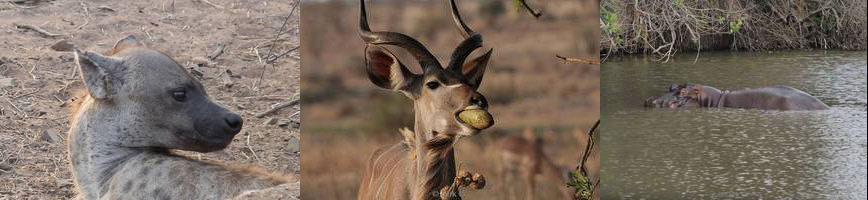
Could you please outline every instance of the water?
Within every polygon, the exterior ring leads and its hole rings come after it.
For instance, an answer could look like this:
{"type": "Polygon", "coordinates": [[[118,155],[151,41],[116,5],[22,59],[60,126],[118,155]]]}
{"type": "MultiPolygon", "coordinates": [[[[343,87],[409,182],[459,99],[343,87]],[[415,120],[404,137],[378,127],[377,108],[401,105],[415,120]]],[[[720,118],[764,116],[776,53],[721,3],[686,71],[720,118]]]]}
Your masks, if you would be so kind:
{"type": "Polygon", "coordinates": [[[867,198],[866,189],[866,101],[866,52],[819,51],[766,53],[702,53],[695,64],[695,54],[679,56],[669,63],[656,63],[651,58],[629,57],[609,61],[601,66],[602,113],[602,199],[863,199],[867,198]],[[670,83],[699,83],[730,90],[771,85],[788,85],[814,95],[833,108],[823,111],[778,111],[727,109],[701,109],[685,110],[647,109],[642,107],[643,100],[649,96],[663,94],[670,83]]]}

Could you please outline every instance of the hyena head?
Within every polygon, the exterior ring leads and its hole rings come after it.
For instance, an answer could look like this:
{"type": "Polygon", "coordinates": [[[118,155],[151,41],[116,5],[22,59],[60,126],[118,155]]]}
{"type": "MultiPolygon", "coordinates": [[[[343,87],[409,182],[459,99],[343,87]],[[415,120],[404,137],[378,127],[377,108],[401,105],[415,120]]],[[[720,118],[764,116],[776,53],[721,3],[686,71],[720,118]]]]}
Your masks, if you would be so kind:
{"type": "Polygon", "coordinates": [[[243,122],[240,116],[210,100],[202,84],[192,77],[175,61],[164,53],[147,48],[133,36],[129,36],[117,42],[111,52],[107,55],[75,49],[76,61],[79,67],[79,72],[89,97],[77,112],[75,121],[84,120],[89,122],[75,124],[91,126],[95,123],[101,123],[102,131],[87,134],[101,134],[100,137],[110,137],[121,147],[151,147],[187,150],[201,152],[210,152],[225,148],[242,127],[243,122]]]}

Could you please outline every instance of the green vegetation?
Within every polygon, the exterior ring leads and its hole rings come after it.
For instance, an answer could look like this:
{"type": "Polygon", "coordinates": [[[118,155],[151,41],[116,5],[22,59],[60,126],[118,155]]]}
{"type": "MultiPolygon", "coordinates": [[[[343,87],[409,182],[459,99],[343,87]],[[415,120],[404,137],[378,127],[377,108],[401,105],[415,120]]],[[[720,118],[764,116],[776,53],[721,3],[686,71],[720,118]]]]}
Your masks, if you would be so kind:
{"type": "Polygon", "coordinates": [[[568,187],[573,188],[576,193],[576,199],[587,200],[592,198],[592,192],[591,185],[590,181],[577,170],[569,173],[570,179],[568,183],[567,182],[568,187]]]}
{"type": "Polygon", "coordinates": [[[737,20],[731,21],[729,23],[729,28],[730,26],[729,32],[732,33],[736,33],[740,31],[742,27],[744,22],[743,19],[739,18],[737,20]]]}

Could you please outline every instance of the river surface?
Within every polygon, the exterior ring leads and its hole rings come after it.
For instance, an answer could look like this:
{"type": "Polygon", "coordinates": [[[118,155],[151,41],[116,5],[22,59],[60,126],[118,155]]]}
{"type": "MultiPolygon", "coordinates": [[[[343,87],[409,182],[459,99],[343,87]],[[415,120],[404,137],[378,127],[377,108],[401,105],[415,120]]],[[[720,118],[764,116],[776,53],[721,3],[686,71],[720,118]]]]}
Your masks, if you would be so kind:
{"type": "Polygon", "coordinates": [[[601,66],[602,116],[601,130],[602,176],[602,199],[866,199],[866,111],[866,75],[866,52],[828,51],[795,51],[766,53],[744,52],[701,53],[697,59],[696,54],[684,53],[667,63],[655,62],[654,58],[641,56],[610,59],[601,66]],[[776,111],[733,109],[728,108],[679,110],[643,108],[643,100],[650,96],[663,94],[671,83],[700,83],[726,90],[734,90],[775,85],[786,85],[799,89],[817,97],[832,108],[824,111],[776,111]]]}

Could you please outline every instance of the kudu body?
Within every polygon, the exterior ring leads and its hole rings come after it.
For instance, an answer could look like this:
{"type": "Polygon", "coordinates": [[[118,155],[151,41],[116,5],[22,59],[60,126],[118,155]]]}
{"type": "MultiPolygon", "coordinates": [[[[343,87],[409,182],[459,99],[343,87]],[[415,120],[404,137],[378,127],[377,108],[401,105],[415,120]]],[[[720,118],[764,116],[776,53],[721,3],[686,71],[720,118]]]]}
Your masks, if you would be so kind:
{"type": "Polygon", "coordinates": [[[450,1],[453,19],[465,39],[453,52],[450,62],[444,69],[437,60],[421,43],[401,33],[389,32],[372,32],[368,26],[364,1],[360,2],[360,35],[366,43],[366,66],[369,80],[379,87],[400,92],[414,101],[415,121],[413,130],[404,129],[400,131],[404,137],[404,141],[387,148],[380,149],[373,153],[368,161],[357,199],[460,199],[457,189],[444,192],[446,188],[455,187],[456,167],[453,146],[459,137],[477,135],[481,130],[468,125],[458,118],[458,113],[467,110],[481,110],[487,112],[488,105],[485,97],[476,91],[480,84],[492,50],[465,63],[465,59],[476,49],[482,46],[482,37],[465,25],[459,14],[454,1],[450,1]],[[380,45],[389,45],[396,46],[408,51],[419,63],[424,74],[415,74],[410,71],[390,52],[380,45]]]}
{"type": "Polygon", "coordinates": [[[271,187],[294,179],[287,176],[268,173],[256,167],[228,166],[220,164],[195,160],[171,153],[170,149],[209,152],[225,148],[242,128],[242,118],[210,100],[202,85],[172,59],[163,53],[147,48],[132,35],[120,40],[107,55],[75,49],[75,56],[80,76],[86,91],[70,105],[70,122],[68,150],[73,176],[79,199],[223,199],[230,198],[245,191],[271,187]]]}

